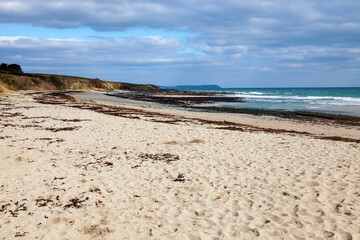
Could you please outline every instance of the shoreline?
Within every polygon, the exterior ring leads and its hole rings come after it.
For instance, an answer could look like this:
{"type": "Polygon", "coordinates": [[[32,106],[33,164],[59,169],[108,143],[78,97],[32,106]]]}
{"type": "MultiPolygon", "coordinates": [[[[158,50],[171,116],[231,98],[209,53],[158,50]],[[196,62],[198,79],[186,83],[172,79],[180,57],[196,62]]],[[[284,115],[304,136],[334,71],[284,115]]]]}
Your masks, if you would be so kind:
{"type": "Polygon", "coordinates": [[[336,115],[330,115],[331,117],[327,119],[327,114],[316,119],[316,115],[310,113],[310,116],[302,115],[297,116],[293,113],[283,114],[274,110],[275,114],[266,114],[270,111],[260,111],[258,114],[258,110],[241,112],[239,111],[233,114],[233,108],[228,111],[221,111],[205,109],[200,108],[200,112],[196,107],[180,105],[165,105],[157,102],[143,101],[125,99],[93,91],[94,92],[73,92],[69,95],[79,100],[92,101],[99,104],[122,105],[143,110],[149,110],[162,113],[188,118],[200,118],[204,120],[221,121],[228,121],[229,125],[233,124],[248,125],[257,128],[265,128],[282,130],[287,131],[304,132],[305,128],[307,133],[315,135],[322,135],[330,137],[338,136],[345,138],[353,138],[356,140],[360,140],[360,123],[357,117],[349,117],[340,115],[338,120],[336,115]]]}
{"type": "Polygon", "coordinates": [[[115,97],[141,101],[155,102],[161,104],[172,105],[191,109],[196,109],[204,111],[210,111],[247,114],[258,115],[264,115],[294,119],[305,120],[323,119],[336,121],[343,124],[356,125],[360,125],[360,117],[356,116],[341,114],[327,113],[319,111],[302,111],[298,110],[292,111],[249,108],[233,108],[227,107],[205,106],[200,106],[200,104],[219,103],[228,103],[243,102],[244,100],[240,97],[227,97],[222,95],[232,94],[229,92],[217,92],[195,91],[172,90],[168,89],[160,89],[162,90],[137,92],[128,92],[106,93],[106,95],[115,97]]]}
{"type": "Polygon", "coordinates": [[[58,92],[19,92],[0,96],[0,157],[2,164],[0,183],[0,236],[4,239],[161,239],[279,239],[318,238],[357,239],[360,235],[359,183],[360,171],[360,130],[358,126],[335,124],[330,121],[322,121],[317,123],[269,116],[191,111],[178,107],[111,97],[99,92],[58,92]]]}

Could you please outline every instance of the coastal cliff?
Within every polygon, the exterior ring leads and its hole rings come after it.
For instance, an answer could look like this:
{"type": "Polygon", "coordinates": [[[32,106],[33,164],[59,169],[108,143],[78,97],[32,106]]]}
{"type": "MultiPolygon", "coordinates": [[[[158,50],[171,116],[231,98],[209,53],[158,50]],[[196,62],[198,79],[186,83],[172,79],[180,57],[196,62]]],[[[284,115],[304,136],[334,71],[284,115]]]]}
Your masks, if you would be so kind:
{"type": "Polygon", "coordinates": [[[149,84],[136,84],[120,82],[103,81],[97,78],[88,78],[71,76],[48,74],[28,73],[24,73],[19,65],[13,64],[8,65],[4,63],[0,65],[0,93],[8,91],[29,90],[43,91],[48,90],[64,90],[68,89],[77,90],[100,89],[110,89],[133,90],[157,90],[159,87],[149,84]]]}

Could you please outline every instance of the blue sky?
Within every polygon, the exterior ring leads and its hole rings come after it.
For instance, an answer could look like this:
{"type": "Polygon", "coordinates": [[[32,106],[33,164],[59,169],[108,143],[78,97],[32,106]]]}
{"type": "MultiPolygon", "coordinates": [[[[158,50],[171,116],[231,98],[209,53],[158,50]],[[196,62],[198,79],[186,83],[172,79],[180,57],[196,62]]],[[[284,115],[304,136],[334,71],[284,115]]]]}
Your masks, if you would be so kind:
{"type": "Polygon", "coordinates": [[[161,85],[218,84],[224,87],[313,87],[360,86],[360,1],[356,0],[296,0],[255,0],[251,1],[237,0],[192,0],[176,1],[172,0],[132,1],[110,0],[68,0],[56,1],[34,0],[2,0],[0,11],[0,62],[20,64],[25,72],[34,72],[63,74],[99,78],[106,80],[140,83],[151,83],[161,85]]]}

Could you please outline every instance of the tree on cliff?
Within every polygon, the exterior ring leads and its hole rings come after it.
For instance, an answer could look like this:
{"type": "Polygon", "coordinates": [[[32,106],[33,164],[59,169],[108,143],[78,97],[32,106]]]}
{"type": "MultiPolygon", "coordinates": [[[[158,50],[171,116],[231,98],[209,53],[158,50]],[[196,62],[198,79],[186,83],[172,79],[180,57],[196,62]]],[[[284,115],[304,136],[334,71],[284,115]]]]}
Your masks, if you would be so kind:
{"type": "Polygon", "coordinates": [[[2,63],[0,66],[0,70],[9,71],[7,72],[16,73],[22,74],[23,72],[21,66],[17,64],[9,64],[9,65],[5,63],[2,63]]]}
{"type": "Polygon", "coordinates": [[[0,66],[0,70],[7,70],[8,64],[4,63],[3,62],[0,66]]]}

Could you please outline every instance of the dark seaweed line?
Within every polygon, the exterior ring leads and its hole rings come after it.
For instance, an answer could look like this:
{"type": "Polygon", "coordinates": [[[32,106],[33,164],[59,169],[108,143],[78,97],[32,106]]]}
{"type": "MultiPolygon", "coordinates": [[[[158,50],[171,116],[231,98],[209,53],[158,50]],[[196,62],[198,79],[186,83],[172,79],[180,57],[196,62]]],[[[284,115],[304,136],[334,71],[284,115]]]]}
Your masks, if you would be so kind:
{"type": "MultiPolygon", "coordinates": [[[[321,136],[305,132],[290,130],[256,127],[249,125],[236,123],[225,121],[213,121],[196,118],[182,118],[180,119],[173,115],[159,113],[149,112],[141,110],[121,107],[90,103],[80,102],[71,96],[67,95],[66,92],[57,92],[38,94],[34,99],[39,103],[47,104],[64,105],[71,107],[94,111],[99,113],[126,118],[134,118],[134,116],[129,116],[129,114],[135,114],[147,117],[162,117],[168,119],[160,122],[164,123],[173,124],[180,122],[190,122],[196,124],[206,124],[215,125],[217,129],[226,130],[248,132],[264,132],[278,134],[296,134],[309,136],[318,139],[347,142],[351,142],[360,143],[360,139],[347,138],[336,136],[321,136]]],[[[145,119],[148,121],[159,122],[157,119],[145,119]]]]}
{"type": "Polygon", "coordinates": [[[336,124],[342,124],[356,126],[360,126],[360,117],[351,116],[343,115],[330,114],[317,112],[301,111],[291,111],[271,110],[261,109],[239,108],[215,107],[210,107],[188,106],[184,106],[182,107],[209,112],[214,112],[237,113],[242,114],[261,115],[272,116],[290,119],[305,121],[310,122],[316,122],[316,120],[321,121],[326,121],[326,122],[330,121],[336,124]]]}

